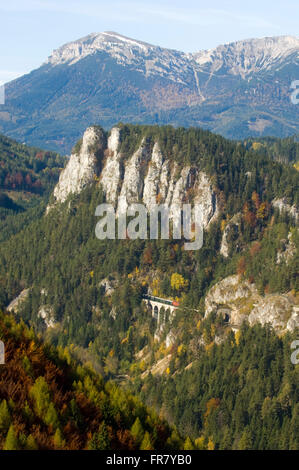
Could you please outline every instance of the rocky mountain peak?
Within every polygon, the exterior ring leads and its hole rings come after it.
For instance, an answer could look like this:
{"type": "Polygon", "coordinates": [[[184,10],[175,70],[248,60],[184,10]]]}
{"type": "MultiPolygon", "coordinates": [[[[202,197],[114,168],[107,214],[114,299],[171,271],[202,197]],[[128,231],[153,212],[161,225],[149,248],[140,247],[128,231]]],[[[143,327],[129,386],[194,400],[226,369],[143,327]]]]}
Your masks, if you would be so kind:
{"type": "Polygon", "coordinates": [[[137,47],[143,50],[144,51],[148,51],[149,48],[156,48],[157,46],[152,45],[145,42],[136,40],[125,36],[115,32],[107,31],[106,32],[100,33],[97,35],[102,41],[110,43],[118,43],[129,46],[130,47],[137,47]]]}
{"type": "Polygon", "coordinates": [[[185,196],[189,193],[193,193],[193,203],[200,207],[204,227],[208,226],[218,215],[219,211],[216,193],[210,179],[205,172],[200,171],[196,168],[187,165],[180,168],[177,163],[166,157],[161,150],[157,141],[152,148],[143,139],[136,151],[125,157],[119,150],[121,138],[121,128],[117,127],[112,128],[105,149],[101,172],[98,174],[99,163],[97,159],[96,149],[103,145],[102,134],[98,128],[90,127],[84,133],[80,150],[72,154],[66,168],[62,171],[59,181],[54,190],[54,198],[56,203],[64,202],[70,194],[78,194],[85,186],[94,182],[97,175],[107,201],[115,206],[118,214],[124,212],[129,204],[141,201],[150,211],[157,203],[166,204],[170,209],[170,213],[178,205],[180,206],[187,201],[185,196]]]}
{"type": "MultiPolygon", "coordinates": [[[[54,197],[57,202],[64,202],[70,194],[78,193],[88,184],[92,182],[97,171],[97,160],[96,153],[98,149],[103,148],[105,144],[102,129],[93,126],[86,129],[82,139],[82,142],[78,151],[74,151],[71,156],[67,165],[60,175],[59,181],[54,190],[54,197]]],[[[51,208],[48,205],[48,210],[51,208]]]]}
{"type": "Polygon", "coordinates": [[[281,36],[277,37],[268,37],[257,39],[249,39],[218,46],[217,48],[199,52],[194,54],[194,58],[199,66],[210,66],[213,72],[223,69],[234,75],[241,75],[244,79],[246,75],[262,70],[266,70],[277,64],[291,54],[297,53],[299,58],[299,39],[292,36],[281,36]]]}
{"type": "Polygon", "coordinates": [[[132,67],[138,72],[140,72],[146,76],[155,75],[161,76],[177,83],[187,83],[190,78],[190,73],[194,80],[193,64],[197,65],[190,54],[174,50],[163,48],[130,38],[114,32],[104,32],[100,33],[93,33],[87,36],[72,42],[68,43],[53,51],[45,63],[52,66],[63,65],[71,66],[89,56],[100,53],[108,53],[119,65],[132,67]]]}
{"type": "Polygon", "coordinates": [[[120,59],[119,55],[122,54],[129,62],[132,56],[141,54],[147,56],[152,52],[162,50],[162,48],[141,41],[135,40],[114,32],[108,32],[96,33],[92,33],[87,36],[66,44],[53,51],[47,61],[48,64],[55,65],[66,64],[71,65],[84,58],[89,55],[102,51],[107,52],[114,57],[120,59]]]}
{"type": "Polygon", "coordinates": [[[243,78],[249,74],[263,69],[267,69],[294,52],[298,54],[299,44],[299,38],[292,36],[282,36],[243,40],[221,45],[213,49],[203,50],[193,54],[189,54],[156,46],[124,36],[116,32],[106,31],[99,33],[92,33],[87,36],[66,44],[53,51],[46,63],[53,65],[53,66],[63,64],[71,65],[88,56],[101,51],[107,52],[120,63],[124,65],[131,64],[142,66],[140,71],[162,73],[163,69],[174,70],[180,66],[184,70],[191,68],[200,72],[202,66],[211,66],[212,72],[223,68],[235,75],[240,74],[243,78]],[[155,63],[160,65],[155,67],[155,63]]]}

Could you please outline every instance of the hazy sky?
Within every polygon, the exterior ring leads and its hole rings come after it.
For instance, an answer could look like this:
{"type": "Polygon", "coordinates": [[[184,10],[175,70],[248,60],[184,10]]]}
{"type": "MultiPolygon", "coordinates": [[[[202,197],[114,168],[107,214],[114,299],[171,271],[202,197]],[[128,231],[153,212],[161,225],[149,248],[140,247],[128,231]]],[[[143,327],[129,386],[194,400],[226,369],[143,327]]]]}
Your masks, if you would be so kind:
{"type": "Polygon", "coordinates": [[[7,81],[38,67],[50,55],[51,51],[65,43],[82,37],[92,32],[115,31],[124,35],[162,46],[192,52],[202,49],[215,47],[219,44],[247,38],[280,35],[298,35],[299,0],[252,0],[248,1],[232,0],[134,0],[130,1],[122,0],[0,0],[0,58],[0,81],[7,81]]]}

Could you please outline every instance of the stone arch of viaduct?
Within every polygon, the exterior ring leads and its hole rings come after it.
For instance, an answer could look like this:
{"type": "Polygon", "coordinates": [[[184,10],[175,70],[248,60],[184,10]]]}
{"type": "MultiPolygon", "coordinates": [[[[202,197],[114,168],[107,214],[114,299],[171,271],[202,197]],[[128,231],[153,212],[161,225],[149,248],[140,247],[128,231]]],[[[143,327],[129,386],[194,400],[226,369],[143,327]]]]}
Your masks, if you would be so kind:
{"type": "Polygon", "coordinates": [[[156,319],[158,323],[159,324],[160,324],[161,318],[161,311],[163,307],[165,311],[169,311],[171,317],[173,316],[174,312],[178,307],[176,307],[172,305],[166,304],[162,302],[157,301],[148,299],[144,299],[148,307],[152,314],[152,317],[156,319]]]}

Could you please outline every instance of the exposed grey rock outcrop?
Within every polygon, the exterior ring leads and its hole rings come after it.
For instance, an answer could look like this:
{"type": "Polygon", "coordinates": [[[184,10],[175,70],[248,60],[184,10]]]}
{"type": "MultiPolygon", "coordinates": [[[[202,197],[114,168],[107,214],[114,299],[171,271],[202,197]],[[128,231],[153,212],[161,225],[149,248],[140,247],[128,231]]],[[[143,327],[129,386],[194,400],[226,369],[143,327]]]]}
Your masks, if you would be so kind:
{"type": "Polygon", "coordinates": [[[256,323],[264,325],[268,323],[278,332],[292,331],[299,327],[299,318],[298,307],[294,302],[292,296],[281,294],[270,294],[263,296],[259,295],[255,285],[241,279],[236,275],[225,278],[210,289],[205,298],[205,317],[214,311],[223,316],[229,324],[236,328],[240,327],[243,321],[247,320],[251,326],[256,323]]]}
{"type": "Polygon", "coordinates": [[[239,75],[244,78],[253,72],[264,71],[278,65],[293,53],[297,53],[299,45],[299,39],[291,36],[270,37],[244,40],[222,45],[210,50],[203,50],[190,54],[170,49],[166,49],[127,37],[114,32],[109,31],[100,33],[93,33],[76,41],[70,42],[53,51],[46,63],[55,66],[63,64],[71,65],[87,57],[103,51],[108,54],[120,64],[134,66],[141,72],[147,76],[152,75],[158,75],[162,77],[169,77],[173,81],[183,83],[188,78],[187,71],[200,72],[202,66],[209,66],[210,74],[224,68],[230,75],[239,75]]]}
{"type": "Polygon", "coordinates": [[[29,294],[30,290],[31,289],[24,289],[15,299],[10,302],[6,309],[10,312],[17,312],[21,305],[27,298],[29,294]]]}
{"type": "Polygon", "coordinates": [[[294,205],[291,206],[291,205],[287,203],[287,201],[283,198],[279,199],[277,199],[273,200],[272,205],[276,208],[278,208],[280,212],[286,212],[295,219],[296,223],[299,219],[299,209],[294,205]]]}
{"type": "Polygon", "coordinates": [[[166,348],[168,348],[174,344],[176,340],[176,337],[172,330],[171,329],[167,335],[166,334],[165,344],[166,348]]]}
{"type": "Polygon", "coordinates": [[[295,254],[296,252],[296,246],[292,239],[292,235],[291,231],[288,235],[288,239],[286,240],[281,240],[282,246],[283,244],[282,249],[278,251],[276,260],[277,264],[281,264],[282,262],[286,262],[287,265],[289,262],[295,254]]]}
{"type": "Polygon", "coordinates": [[[203,224],[206,228],[209,223],[217,217],[218,213],[217,196],[208,176],[196,168],[186,166],[180,169],[178,163],[165,159],[157,142],[152,150],[143,142],[138,149],[126,162],[122,162],[122,157],[117,151],[119,144],[119,129],[113,128],[108,142],[108,157],[103,168],[100,179],[107,201],[115,205],[118,197],[120,199],[117,209],[118,213],[125,211],[127,205],[133,202],[143,202],[149,211],[157,204],[165,204],[169,207],[171,212],[176,205],[180,206],[185,202],[190,202],[193,196],[193,203],[199,205],[202,215],[203,224]]]}
{"type": "Polygon", "coordinates": [[[287,324],[287,330],[292,331],[294,331],[299,325],[299,307],[295,306],[293,306],[292,312],[287,324]]]}
{"type": "Polygon", "coordinates": [[[55,326],[56,323],[54,319],[54,311],[52,307],[48,305],[42,305],[39,310],[38,312],[38,316],[43,319],[44,322],[47,328],[51,328],[55,326]]]}
{"type": "Polygon", "coordinates": [[[120,129],[116,127],[111,130],[110,136],[108,140],[108,155],[103,169],[101,175],[101,183],[105,194],[108,201],[114,204],[116,204],[119,186],[119,182],[121,178],[121,156],[118,152],[118,148],[120,143],[120,129]]]}
{"type": "Polygon", "coordinates": [[[59,181],[54,190],[54,196],[55,202],[64,202],[70,194],[74,194],[78,193],[87,185],[93,181],[96,175],[98,162],[97,163],[96,152],[99,148],[104,148],[104,141],[101,129],[94,127],[88,127],[84,134],[81,147],[78,153],[72,154],[66,167],[61,173],[60,176],[59,181]]]}
{"type": "MultiPolygon", "coordinates": [[[[197,204],[201,213],[204,229],[208,226],[210,222],[216,218],[218,214],[217,196],[209,177],[197,168],[188,166],[181,167],[175,162],[164,157],[158,143],[155,143],[152,149],[143,141],[133,155],[125,157],[119,152],[121,134],[121,130],[117,126],[111,130],[106,149],[103,153],[105,156],[101,162],[102,168],[98,179],[106,198],[106,201],[113,204],[118,214],[125,211],[129,204],[142,201],[149,211],[155,204],[166,204],[170,209],[171,214],[177,205],[181,207],[183,203],[190,203],[197,204]]],[[[59,181],[54,191],[55,202],[64,202],[70,194],[79,193],[87,185],[92,183],[97,175],[98,163],[94,149],[103,145],[103,139],[101,133],[97,128],[91,127],[84,132],[82,146],[78,154],[73,154],[66,167],[61,174],[59,181]]]]}
{"type": "Polygon", "coordinates": [[[104,278],[98,285],[104,289],[104,295],[106,296],[111,296],[115,289],[114,287],[115,283],[114,283],[107,278],[104,278]]]}
{"type": "Polygon", "coordinates": [[[282,36],[278,37],[268,37],[256,39],[251,39],[239,41],[232,43],[218,46],[217,48],[199,52],[194,54],[195,59],[200,66],[209,65],[211,73],[221,70],[228,70],[229,74],[234,75],[239,75],[243,78],[255,72],[269,70],[274,66],[278,66],[288,56],[293,53],[297,53],[299,44],[299,39],[291,36],[282,36]]]}
{"type": "MultiPolygon", "coordinates": [[[[293,311],[293,305],[288,297],[283,295],[276,294],[274,295],[267,295],[259,300],[259,301],[254,307],[248,317],[248,321],[251,326],[256,323],[260,323],[265,326],[268,322],[276,330],[280,332],[285,330],[292,315],[293,311]]],[[[289,327],[291,326],[289,323],[289,327]]]]}
{"type": "Polygon", "coordinates": [[[233,216],[229,221],[225,227],[222,238],[220,250],[220,254],[226,258],[229,256],[230,245],[230,239],[233,239],[236,234],[238,233],[241,221],[241,214],[239,213],[233,216]]]}

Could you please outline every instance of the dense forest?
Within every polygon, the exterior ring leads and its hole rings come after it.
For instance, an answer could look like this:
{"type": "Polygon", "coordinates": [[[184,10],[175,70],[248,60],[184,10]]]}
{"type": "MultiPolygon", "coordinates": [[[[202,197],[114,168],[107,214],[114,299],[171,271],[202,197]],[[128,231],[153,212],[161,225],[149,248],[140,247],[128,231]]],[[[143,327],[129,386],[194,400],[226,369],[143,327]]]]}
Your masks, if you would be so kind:
{"type": "MultiPolygon", "coordinates": [[[[89,361],[105,380],[113,380],[137,394],[178,429],[183,438],[173,445],[199,448],[255,448],[298,448],[298,399],[296,387],[298,369],[289,361],[291,333],[281,338],[268,328],[246,326],[236,334],[213,313],[205,319],[204,300],[210,288],[227,276],[235,274],[255,285],[262,296],[274,293],[290,293],[297,300],[299,287],[298,232],[295,219],[286,212],[281,212],[271,204],[275,198],[283,198],[286,204],[299,206],[299,175],[293,165],[298,157],[289,157],[287,165],[274,155],[276,142],[284,156],[297,144],[289,140],[280,142],[264,139],[261,147],[249,142],[231,142],[207,131],[169,127],[121,125],[120,151],[124,160],[130,157],[144,139],[152,147],[157,140],[164,155],[181,167],[188,164],[207,172],[216,190],[220,208],[219,216],[204,234],[204,244],[201,250],[184,252],[182,240],[98,240],[95,236],[95,208],[106,199],[98,180],[45,214],[46,196],[37,204],[2,221],[0,237],[0,305],[3,309],[26,288],[27,294],[15,313],[17,321],[26,323],[60,351],[71,350],[74,357],[83,362],[89,361]],[[160,337],[156,322],[149,313],[141,297],[149,291],[159,296],[178,300],[182,308],[171,322],[164,311],[165,327],[160,337]],[[238,230],[228,235],[229,256],[225,259],[219,251],[225,228],[235,214],[239,217],[238,230]],[[169,357],[166,372],[160,377],[151,373],[153,366],[169,357]],[[289,239],[294,247],[290,257],[277,262],[277,253],[286,248],[289,239]],[[175,342],[166,347],[165,338],[173,330],[176,334],[175,342]]],[[[142,428],[147,430],[154,446],[154,430],[146,427],[139,415],[142,428]]],[[[67,422],[63,416],[59,416],[61,435],[67,422]]],[[[90,446],[85,435],[78,448],[90,446]]],[[[108,395],[112,385],[100,383],[108,395]]],[[[129,430],[134,423],[129,420],[124,429],[129,430]]],[[[73,149],[79,153],[81,141],[73,149]]],[[[67,436],[63,438],[66,446],[70,446],[67,436]]],[[[7,405],[10,415],[13,409],[7,405]]]]}
{"type": "Polygon", "coordinates": [[[5,345],[5,364],[0,366],[0,449],[9,450],[35,450],[72,449],[106,450],[110,449],[127,450],[177,449],[192,446],[192,442],[189,438],[183,441],[174,427],[170,427],[167,423],[146,407],[134,396],[124,391],[111,382],[104,383],[103,378],[94,372],[91,367],[81,365],[73,359],[68,349],[57,348],[43,343],[22,323],[17,324],[11,316],[6,316],[0,313],[0,336],[5,345]]]}
{"type": "Polygon", "coordinates": [[[243,144],[247,150],[256,151],[260,154],[269,155],[275,160],[279,161],[283,163],[289,163],[294,165],[298,165],[299,161],[299,135],[293,136],[281,139],[273,137],[267,137],[251,139],[246,139],[243,144]]]}
{"type": "MultiPolygon", "coordinates": [[[[139,389],[142,400],[159,410],[163,410],[163,414],[171,423],[176,423],[180,432],[196,438],[205,445],[210,441],[210,447],[217,449],[286,449],[299,450],[299,393],[298,389],[299,369],[293,365],[290,360],[292,335],[288,335],[280,338],[270,329],[257,326],[250,328],[244,326],[236,335],[230,331],[221,346],[213,344],[206,350],[197,351],[197,355],[192,357],[192,367],[187,370],[181,367],[179,374],[171,375],[176,368],[175,360],[171,363],[169,375],[162,377],[149,375],[143,383],[136,379],[135,388],[139,389]]],[[[214,324],[209,319],[203,327],[209,331],[214,324]]],[[[193,342],[200,338],[200,330],[193,336],[193,342]]],[[[186,350],[183,355],[189,355],[186,350]]]]}
{"type": "Polygon", "coordinates": [[[10,190],[26,190],[35,193],[40,193],[49,187],[53,181],[56,181],[59,168],[63,167],[65,163],[65,159],[55,152],[45,151],[35,148],[26,146],[4,136],[0,135],[0,188],[10,190]]]}
{"type": "Polygon", "coordinates": [[[1,232],[0,239],[4,238],[3,233],[7,228],[11,234],[12,232],[9,227],[25,226],[25,222],[32,219],[31,210],[25,217],[24,212],[36,207],[49,197],[49,195],[58,179],[61,168],[65,165],[66,159],[54,152],[45,151],[35,148],[26,146],[4,136],[0,135],[0,222],[1,232]],[[15,221],[15,214],[22,213],[16,225],[15,221]]]}

